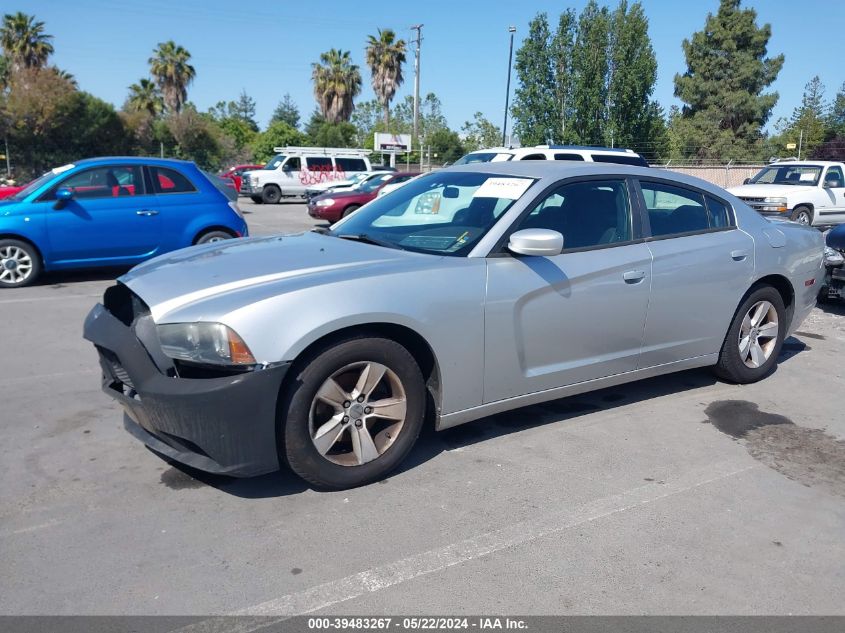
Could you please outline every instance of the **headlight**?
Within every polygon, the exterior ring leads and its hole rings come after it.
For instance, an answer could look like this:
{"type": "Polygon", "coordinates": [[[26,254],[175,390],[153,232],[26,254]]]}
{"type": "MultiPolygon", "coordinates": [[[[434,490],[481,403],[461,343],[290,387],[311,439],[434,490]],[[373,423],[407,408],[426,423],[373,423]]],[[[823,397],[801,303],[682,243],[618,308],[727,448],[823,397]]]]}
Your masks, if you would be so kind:
{"type": "Polygon", "coordinates": [[[784,197],[768,197],[763,199],[761,207],[757,207],[760,211],[775,212],[784,212],[788,211],[787,199],[784,197]]]}
{"type": "Polygon", "coordinates": [[[162,324],[157,326],[157,331],[163,352],[170,358],[191,362],[230,365],[250,365],[256,363],[254,356],[239,335],[227,326],[219,323],[199,323],[162,324]]]}
{"type": "Polygon", "coordinates": [[[841,265],[845,262],[845,258],[841,253],[830,247],[825,247],[824,252],[824,262],[826,266],[836,266],[841,265]]]}
{"type": "Polygon", "coordinates": [[[318,200],[315,204],[316,206],[321,207],[326,207],[331,206],[335,204],[335,199],[327,198],[329,199],[324,199],[318,200]]]}
{"type": "Polygon", "coordinates": [[[764,204],[765,203],[779,204],[786,205],[788,200],[784,197],[767,197],[763,199],[764,204]]]}

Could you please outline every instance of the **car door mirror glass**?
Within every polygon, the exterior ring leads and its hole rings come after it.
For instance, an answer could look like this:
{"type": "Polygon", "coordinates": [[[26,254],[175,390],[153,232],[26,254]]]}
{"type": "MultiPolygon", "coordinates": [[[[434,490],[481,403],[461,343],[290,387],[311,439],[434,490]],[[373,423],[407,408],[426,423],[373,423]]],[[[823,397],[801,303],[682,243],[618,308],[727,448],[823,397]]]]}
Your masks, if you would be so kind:
{"type": "Polygon", "coordinates": [[[508,248],[511,252],[521,255],[549,257],[560,254],[564,244],[564,236],[555,230],[534,228],[535,229],[525,229],[517,231],[510,236],[508,248]]]}
{"type": "Polygon", "coordinates": [[[443,190],[442,194],[443,198],[452,199],[458,198],[460,193],[457,187],[446,186],[443,190]]]}
{"type": "Polygon", "coordinates": [[[66,202],[72,199],[74,195],[74,193],[72,189],[66,187],[62,187],[57,190],[55,195],[56,199],[61,201],[66,202]]]}

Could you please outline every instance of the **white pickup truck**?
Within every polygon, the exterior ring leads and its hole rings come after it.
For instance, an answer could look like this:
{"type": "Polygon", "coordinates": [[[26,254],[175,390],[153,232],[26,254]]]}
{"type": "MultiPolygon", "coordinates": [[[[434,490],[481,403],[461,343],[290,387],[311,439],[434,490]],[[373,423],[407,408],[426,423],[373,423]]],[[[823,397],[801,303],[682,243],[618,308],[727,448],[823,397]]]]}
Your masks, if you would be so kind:
{"type": "Polygon", "coordinates": [[[248,196],[255,202],[272,204],[280,202],[284,197],[305,197],[306,189],[317,184],[344,180],[359,173],[371,171],[372,167],[369,158],[370,151],[344,148],[286,147],[275,147],[276,155],[267,163],[263,169],[245,172],[242,178],[240,194],[248,196]]]}
{"type": "Polygon", "coordinates": [[[764,168],[741,186],[729,188],[728,191],[762,214],[782,216],[803,224],[819,226],[828,226],[845,222],[845,163],[824,161],[790,161],[777,161],[764,168]]]}

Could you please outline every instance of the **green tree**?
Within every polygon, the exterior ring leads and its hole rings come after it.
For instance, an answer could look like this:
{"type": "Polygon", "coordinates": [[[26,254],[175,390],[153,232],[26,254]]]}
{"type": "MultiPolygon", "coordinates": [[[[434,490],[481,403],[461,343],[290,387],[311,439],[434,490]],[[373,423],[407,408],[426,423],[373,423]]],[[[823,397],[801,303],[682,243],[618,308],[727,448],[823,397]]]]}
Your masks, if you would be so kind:
{"type": "Polygon", "coordinates": [[[466,152],[476,151],[475,150],[497,146],[501,141],[501,129],[485,118],[481,112],[476,112],[472,121],[465,122],[461,129],[464,134],[464,138],[462,144],[466,152]]]}
{"type": "Polygon", "coordinates": [[[142,78],[136,83],[129,86],[129,94],[124,107],[125,111],[132,111],[136,112],[141,111],[148,112],[151,117],[156,117],[161,113],[163,106],[161,95],[156,85],[152,80],[142,78]]]}
{"type": "Polygon", "coordinates": [[[271,119],[271,123],[278,121],[283,121],[295,129],[299,127],[300,115],[299,110],[289,93],[286,93],[274,111],[271,119]]]}
{"type": "Polygon", "coordinates": [[[309,120],[305,126],[305,136],[308,138],[314,138],[316,135],[320,127],[327,121],[318,108],[315,108],[310,117],[309,120]]]}
{"type": "Polygon", "coordinates": [[[253,140],[251,144],[254,160],[260,163],[267,162],[274,154],[273,147],[298,146],[302,146],[307,144],[307,139],[304,134],[287,123],[283,121],[273,121],[265,131],[258,134],[253,140]]]}
{"type": "MultiPolygon", "coordinates": [[[[427,139],[439,130],[448,128],[446,119],[442,112],[442,103],[434,93],[428,93],[423,97],[421,97],[419,105],[419,135],[421,139],[427,139]]],[[[412,95],[407,95],[404,100],[398,103],[394,109],[394,128],[397,133],[412,133],[413,127],[413,99],[412,95]]]]}
{"type": "Polygon", "coordinates": [[[431,147],[433,162],[442,164],[451,163],[463,156],[466,152],[457,133],[447,128],[443,128],[434,132],[427,140],[426,145],[431,147]]]}
{"type": "Polygon", "coordinates": [[[365,50],[366,62],[370,68],[372,87],[383,109],[385,130],[390,131],[390,103],[399,87],[403,82],[402,65],[405,61],[406,45],[404,40],[396,40],[394,31],[390,29],[379,30],[377,36],[368,35],[368,42],[365,50]]]}
{"type": "Polygon", "coordinates": [[[16,71],[26,68],[40,68],[45,66],[49,57],[55,51],[51,41],[53,37],[45,33],[45,23],[41,21],[36,21],[34,16],[28,15],[22,12],[18,12],[14,14],[5,14],[0,29],[0,44],[11,70],[16,71]]]}
{"type": "Polygon", "coordinates": [[[547,13],[539,13],[529,24],[528,35],[516,52],[514,64],[517,82],[512,110],[514,122],[514,130],[523,145],[533,145],[543,143],[560,128],[556,97],[557,87],[555,79],[550,30],[547,13]]]}
{"type": "Polygon", "coordinates": [[[573,88],[573,121],[572,125],[574,138],[585,144],[604,144],[607,116],[609,57],[610,21],[609,10],[605,7],[599,8],[595,0],[590,0],[580,14],[576,39],[572,54],[572,68],[577,79],[573,88]]]}
{"type": "Polygon", "coordinates": [[[565,143],[576,141],[571,125],[573,113],[573,95],[575,80],[573,65],[573,52],[577,30],[577,18],[574,9],[568,9],[560,15],[557,30],[552,41],[556,106],[558,124],[552,137],[565,143]]]}
{"type": "Polygon", "coordinates": [[[675,95],[685,103],[680,117],[674,119],[674,133],[680,142],[680,150],[684,156],[706,159],[759,159],[763,153],[762,130],[778,98],[777,92],[763,93],[765,89],[773,83],[784,63],[784,56],[766,57],[771,28],[768,23],[758,28],[754,9],[740,9],[740,0],[721,0],[718,12],[707,16],[705,27],[682,44],[688,68],[684,74],[675,76],[675,95]]]}
{"type": "MultiPolygon", "coordinates": [[[[373,148],[373,140],[375,132],[385,131],[382,114],[382,108],[378,99],[374,99],[364,102],[358,103],[351,118],[351,123],[355,126],[357,143],[359,147],[373,148]]],[[[397,119],[394,116],[394,126],[403,126],[401,121],[397,123],[397,119]]]]}
{"type": "Polygon", "coordinates": [[[650,102],[657,76],[657,62],[648,32],[648,21],[639,2],[632,4],[629,9],[626,0],[621,0],[617,8],[610,16],[609,60],[607,98],[607,126],[604,136],[605,144],[609,141],[611,145],[629,147],[638,151],[651,149],[653,127],[658,120],[663,121],[662,115],[656,117],[656,111],[650,102]]]}
{"type": "Polygon", "coordinates": [[[212,118],[199,113],[193,105],[187,104],[178,112],[171,112],[165,121],[168,130],[176,143],[172,151],[175,157],[196,162],[200,167],[210,170],[216,170],[226,160],[227,148],[221,131],[212,118]]]}
{"type": "Polygon", "coordinates": [[[828,137],[845,136],[845,83],[843,83],[836,95],[830,108],[826,123],[828,130],[828,137]]]}
{"type": "Polygon", "coordinates": [[[827,106],[824,100],[825,87],[818,76],[814,76],[806,85],[802,97],[801,105],[795,108],[790,118],[785,131],[781,136],[781,143],[795,143],[800,145],[802,149],[802,155],[809,155],[814,149],[822,144],[828,134],[828,127],[827,106]]]}
{"type": "Polygon", "coordinates": [[[323,122],[315,131],[314,135],[309,138],[309,144],[318,147],[355,147],[357,143],[357,131],[354,125],[348,122],[343,122],[335,123],[323,122]]]}
{"type": "Polygon", "coordinates": [[[190,63],[191,55],[188,51],[171,40],[158,45],[149,61],[151,73],[155,80],[161,92],[165,107],[171,112],[176,113],[180,112],[187,99],[187,89],[196,76],[196,71],[190,63]]]}
{"type": "Polygon", "coordinates": [[[337,123],[343,121],[349,121],[354,108],[354,98],[360,93],[362,82],[359,67],[352,62],[349,52],[336,49],[332,49],[321,54],[320,62],[312,64],[312,78],[314,85],[314,94],[323,117],[330,123],[337,123]]]}

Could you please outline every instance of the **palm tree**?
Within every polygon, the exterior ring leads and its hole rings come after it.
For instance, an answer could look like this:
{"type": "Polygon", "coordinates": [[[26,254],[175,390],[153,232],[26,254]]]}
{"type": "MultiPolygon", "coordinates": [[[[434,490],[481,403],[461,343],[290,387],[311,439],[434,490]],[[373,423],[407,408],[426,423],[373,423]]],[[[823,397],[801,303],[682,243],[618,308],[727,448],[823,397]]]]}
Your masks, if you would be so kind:
{"type": "Polygon", "coordinates": [[[360,92],[362,83],[359,67],[352,63],[349,51],[343,51],[336,49],[332,49],[320,55],[320,63],[312,63],[312,79],[314,83],[314,93],[321,111],[327,122],[336,123],[343,121],[349,121],[354,107],[353,100],[360,92]]]}
{"type": "Polygon", "coordinates": [[[74,89],[78,89],[78,83],[74,75],[68,71],[59,68],[55,66],[52,66],[51,69],[55,72],[56,76],[68,82],[74,89]]]}
{"type": "Polygon", "coordinates": [[[169,111],[178,113],[187,99],[187,88],[196,76],[195,68],[188,63],[192,56],[188,51],[171,40],[158,45],[149,61],[151,72],[161,92],[164,104],[169,111]]]}
{"type": "Polygon", "coordinates": [[[129,86],[129,94],[126,104],[126,109],[139,112],[144,111],[148,112],[152,117],[156,117],[161,111],[163,107],[161,95],[154,81],[147,79],[142,79],[138,82],[129,86]]]}
{"type": "Polygon", "coordinates": [[[403,83],[402,65],[405,61],[406,43],[402,40],[395,41],[395,33],[392,29],[378,30],[378,37],[372,35],[368,36],[368,43],[365,50],[366,54],[366,61],[370,68],[371,72],[373,90],[382,106],[384,113],[385,129],[389,132],[390,112],[390,102],[394,96],[398,87],[403,83]]]}
{"type": "Polygon", "coordinates": [[[55,50],[50,41],[53,37],[44,33],[44,22],[36,21],[34,17],[20,12],[4,15],[2,25],[0,29],[0,44],[13,72],[25,68],[40,68],[44,66],[48,58],[55,50]]]}

